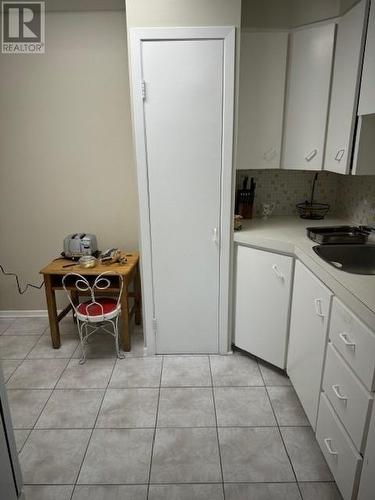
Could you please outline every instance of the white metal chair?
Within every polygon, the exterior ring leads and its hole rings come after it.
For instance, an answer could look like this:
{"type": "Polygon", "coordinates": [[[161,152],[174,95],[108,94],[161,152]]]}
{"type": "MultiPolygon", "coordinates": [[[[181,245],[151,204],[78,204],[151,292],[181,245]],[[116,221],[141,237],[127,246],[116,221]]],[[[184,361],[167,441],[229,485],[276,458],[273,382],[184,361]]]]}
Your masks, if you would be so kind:
{"type": "MultiPolygon", "coordinates": [[[[123,287],[123,278],[119,273],[109,272],[105,272],[97,276],[92,286],[89,282],[87,278],[77,273],[69,273],[64,276],[62,280],[63,287],[67,294],[74,311],[77,322],[77,326],[82,350],[82,357],[79,363],[83,364],[86,360],[85,346],[88,342],[88,338],[96,331],[100,328],[110,334],[115,338],[116,353],[118,358],[123,359],[125,355],[120,351],[119,342],[118,320],[121,312],[120,300],[123,287]],[[117,298],[111,298],[95,297],[110,287],[111,281],[104,275],[116,275],[120,281],[120,290],[117,298]],[[78,292],[84,292],[90,294],[90,300],[78,304],[74,303],[68,289],[68,281],[73,279],[74,286],[78,292]],[[107,328],[108,324],[111,325],[112,329],[107,328]]],[[[73,284],[70,282],[69,287],[73,284]]]]}

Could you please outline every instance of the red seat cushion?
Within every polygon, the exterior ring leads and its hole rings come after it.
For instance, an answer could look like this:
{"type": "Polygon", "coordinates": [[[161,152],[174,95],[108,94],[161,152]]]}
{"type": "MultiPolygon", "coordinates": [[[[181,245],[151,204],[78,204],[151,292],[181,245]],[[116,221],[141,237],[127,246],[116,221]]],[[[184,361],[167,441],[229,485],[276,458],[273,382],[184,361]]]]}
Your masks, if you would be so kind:
{"type": "Polygon", "coordinates": [[[77,308],[77,310],[80,314],[88,316],[100,316],[103,314],[108,314],[113,312],[117,307],[117,300],[110,298],[98,298],[94,304],[90,301],[85,302],[80,304],[77,308]],[[102,304],[103,310],[102,309],[98,304],[102,304]]]}

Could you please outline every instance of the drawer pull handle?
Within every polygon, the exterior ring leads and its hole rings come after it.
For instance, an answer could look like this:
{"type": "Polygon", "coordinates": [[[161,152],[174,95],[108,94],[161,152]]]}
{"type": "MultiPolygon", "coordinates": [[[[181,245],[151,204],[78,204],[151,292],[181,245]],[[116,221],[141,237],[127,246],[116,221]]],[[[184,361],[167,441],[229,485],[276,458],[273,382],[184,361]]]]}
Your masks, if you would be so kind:
{"type": "Polygon", "coordinates": [[[337,456],[338,454],[338,452],[337,452],[332,449],[331,442],[332,444],[332,439],[326,438],[325,437],[324,442],[329,453],[330,454],[333,456],[337,456]]]}
{"type": "Polygon", "coordinates": [[[345,149],[341,149],[337,151],[335,158],[335,160],[340,162],[342,159],[345,153],[345,149]]]}
{"type": "Polygon", "coordinates": [[[284,280],[285,278],[281,271],[279,269],[277,265],[275,263],[272,267],[272,268],[274,271],[276,275],[279,279],[284,280]]]}
{"type": "Polygon", "coordinates": [[[325,318],[325,316],[322,311],[322,299],[315,299],[315,307],[316,313],[319,317],[324,318],[325,318]]]}
{"type": "Polygon", "coordinates": [[[349,336],[345,333],[340,333],[339,336],[346,346],[351,348],[355,349],[356,345],[357,344],[353,342],[347,337],[349,336]]]}
{"type": "Polygon", "coordinates": [[[317,149],[313,149],[312,151],[308,153],[305,157],[305,160],[309,162],[310,161],[317,155],[318,151],[317,149]]]}
{"type": "Polygon", "coordinates": [[[348,397],[344,396],[341,394],[340,393],[340,386],[338,385],[332,385],[332,389],[336,396],[339,400],[347,401],[348,399],[348,397]]]}
{"type": "Polygon", "coordinates": [[[277,155],[277,152],[275,148],[271,147],[270,149],[266,151],[263,155],[263,157],[266,161],[270,161],[274,159],[277,155]]]}

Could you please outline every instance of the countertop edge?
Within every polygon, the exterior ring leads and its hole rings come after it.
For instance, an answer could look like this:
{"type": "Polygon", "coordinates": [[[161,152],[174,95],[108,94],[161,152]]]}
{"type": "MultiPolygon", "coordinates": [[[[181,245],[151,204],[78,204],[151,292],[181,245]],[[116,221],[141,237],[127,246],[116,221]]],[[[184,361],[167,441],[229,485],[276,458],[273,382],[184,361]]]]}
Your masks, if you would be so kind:
{"type": "Polygon", "coordinates": [[[252,229],[246,229],[234,233],[233,239],[235,244],[249,246],[267,251],[286,254],[299,259],[312,272],[354,313],[373,330],[375,331],[375,309],[373,309],[366,304],[350,289],[341,283],[331,274],[327,264],[323,260],[320,264],[314,259],[310,257],[298,243],[288,238],[262,237],[251,235],[252,229]]]}

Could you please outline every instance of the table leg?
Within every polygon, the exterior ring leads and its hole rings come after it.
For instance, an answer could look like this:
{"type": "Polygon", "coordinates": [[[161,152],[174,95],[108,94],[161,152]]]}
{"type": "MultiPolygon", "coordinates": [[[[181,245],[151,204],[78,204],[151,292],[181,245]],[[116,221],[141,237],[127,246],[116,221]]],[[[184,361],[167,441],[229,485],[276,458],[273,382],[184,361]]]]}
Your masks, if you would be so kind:
{"type": "Polygon", "coordinates": [[[50,275],[44,275],[45,289],[49,321],[52,344],[53,348],[57,349],[60,348],[61,343],[60,336],[57,314],[55,291],[52,286],[52,280],[50,275]]]}
{"type": "Polygon", "coordinates": [[[128,353],[131,349],[129,317],[129,306],[128,287],[128,283],[125,278],[125,282],[120,300],[121,306],[121,335],[123,350],[128,353]]]}
{"type": "Polygon", "coordinates": [[[142,318],[141,311],[141,292],[140,273],[139,264],[137,264],[137,267],[134,280],[134,287],[135,297],[134,297],[136,309],[135,307],[135,324],[140,326],[142,318]]]}
{"type": "MultiPolygon", "coordinates": [[[[71,290],[70,293],[71,299],[74,305],[77,306],[79,303],[79,294],[77,290],[71,290]]],[[[74,313],[74,308],[73,311],[73,320],[75,324],[77,321],[76,317],[74,313]]]]}

